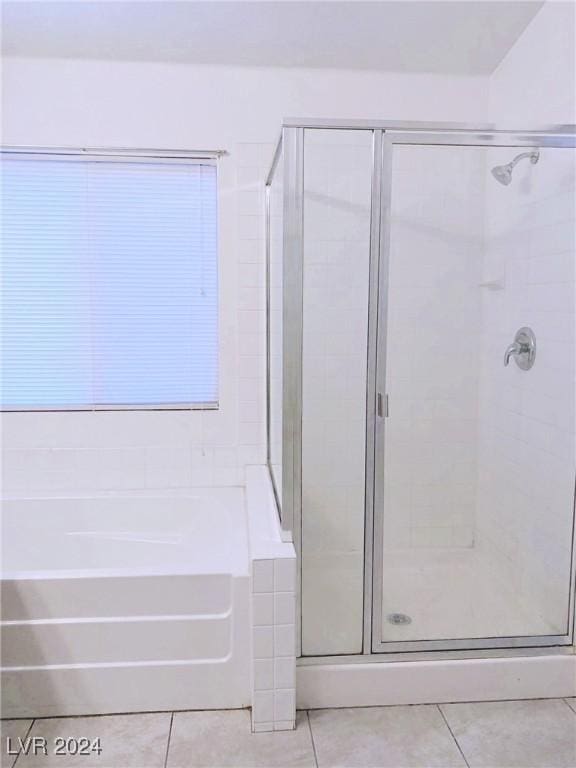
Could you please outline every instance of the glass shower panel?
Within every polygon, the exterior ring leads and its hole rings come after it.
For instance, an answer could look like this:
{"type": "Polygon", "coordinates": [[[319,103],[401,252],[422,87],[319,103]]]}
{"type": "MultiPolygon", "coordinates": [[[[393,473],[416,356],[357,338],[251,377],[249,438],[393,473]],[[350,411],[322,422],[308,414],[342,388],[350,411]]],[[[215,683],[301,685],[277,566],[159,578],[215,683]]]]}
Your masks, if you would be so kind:
{"type": "Polygon", "coordinates": [[[306,130],[304,136],[303,356],[302,389],[302,655],[349,654],[362,652],[363,616],[366,403],[369,263],[372,150],[372,132],[359,130],[306,130]]]}
{"type": "Polygon", "coordinates": [[[282,496],[282,449],[283,347],[283,156],[281,155],[276,166],[273,178],[268,188],[268,208],[267,212],[268,228],[268,273],[267,277],[268,295],[268,332],[267,336],[268,352],[268,461],[278,506],[281,512],[282,496]]]}
{"type": "Polygon", "coordinates": [[[575,419],[575,149],[542,148],[536,160],[524,157],[513,169],[511,179],[500,169],[528,148],[400,144],[393,145],[391,164],[391,208],[385,348],[389,413],[384,425],[384,451],[377,458],[377,472],[383,473],[383,578],[381,590],[382,642],[490,638],[489,645],[498,645],[496,638],[563,635],[568,632],[572,533],[574,511],[575,419]],[[528,326],[537,338],[534,365],[527,370],[520,366],[522,349],[512,346],[517,332],[528,326]],[[504,366],[504,353],[509,346],[510,362],[504,366]]]}

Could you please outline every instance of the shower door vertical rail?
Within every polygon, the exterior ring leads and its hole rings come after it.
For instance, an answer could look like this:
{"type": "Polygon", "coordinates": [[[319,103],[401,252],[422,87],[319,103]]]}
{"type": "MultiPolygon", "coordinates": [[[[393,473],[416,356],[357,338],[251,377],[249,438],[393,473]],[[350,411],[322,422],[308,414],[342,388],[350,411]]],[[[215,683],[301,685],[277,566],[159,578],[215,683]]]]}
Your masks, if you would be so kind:
{"type": "Polygon", "coordinates": [[[382,466],[384,453],[385,422],[386,414],[375,405],[382,397],[386,398],[386,337],[387,331],[390,222],[392,171],[392,145],[387,135],[384,131],[380,143],[378,162],[380,169],[380,191],[379,200],[380,212],[377,244],[378,250],[378,270],[374,278],[377,287],[376,326],[374,333],[374,369],[372,377],[374,382],[374,402],[372,460],[372,551],[370,576],[371,580],[371,615],[370,652],[378,650],[380,644],[382,621],[382,612],[384,515],[383,514],[384,478],[383,473],[377,471],[377,466],[382,466]]]}
{"type": "Polygon", "coordinates": [[[368,318],[366,425],[365,509],[364,534],[364,612],[363,635],[363,654],[372,653],[372,633],[374,533],[375,463],[375,447],[378,413],[377,408],[378,390],[376,378],[377,362],[378,307],[381,294],[379,287],[382,196],[382,161],[383,131],[377,128],[373,132],[373,150],[371,195],[368,318]]]}
{"type": "MultiPolygon", "coordinates": [[[[281,526],[284,540],[293,540],[299,560],[301,551],[302,464],[302,353],[303,315],[303,238],[304,128],[284,128],[282,134],[284,157],[284,206],[283,210],[284,228],[283,251],[283,388],[282,471],[283,481],[281,526]]],[[[301,653],[301,602],[299,599],[296,621],[297,655],[301,653]]],[[[297,568],[296,594],[301,596],[301,569],[297,568]]]]}
{"type": "MultiPolygon", "coordinates": [[[[443,130],[384,130],[382,142],[381,165],[381,205],[380,254],[378,284],[378,326],[376,334],[376,347],[375,396],[386,397],[387,380],[386,373],[389,291],[389,276],[392,222],[392,197],[393,191],[392,164],[394,145],[446,146],[457,150],[465,147],[494,148],[502,147],[543,149],[550,148],[576,148],[576,137],[570,134],[541,131],[528,132],[464,129],[443,130]]],[[[514,649],[559,646],[571,646],[574,635],[574,590],[575,586],[574,537],[574,516],[571,531],[572,551],[569,581],[566,634],[506,636],[477,636],[455,638],[383,641],[383,590],[387,587],[383,583],[384,561],[384,489],[385,485],[384,462],[387,407],[379,412],[376,408],[374,435],[374,503],[372,575],[372,642],[371,649],[373,653],[394,653],[440,651],[465,651],[499,649],[514,649]]],[[[391,415],[394,411],[394,402],[391,402],[391,415]]],[[[573,510],[576,505],[573,498],[573,510]]]]}

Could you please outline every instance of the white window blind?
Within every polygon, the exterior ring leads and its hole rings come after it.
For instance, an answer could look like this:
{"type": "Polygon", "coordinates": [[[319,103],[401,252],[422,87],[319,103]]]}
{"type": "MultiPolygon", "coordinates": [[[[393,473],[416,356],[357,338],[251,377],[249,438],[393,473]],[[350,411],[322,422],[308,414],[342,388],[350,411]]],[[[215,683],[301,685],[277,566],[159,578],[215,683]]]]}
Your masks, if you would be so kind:
{"type": "Polygon", "coordinates": [[[217,194],[216,165],[210,162],[24,155],[5,153],[2,160],[2,260],[1,397],[4,410],[127,407],[209,407],[217,404],[218,368],[217,329],[217,194]]]}

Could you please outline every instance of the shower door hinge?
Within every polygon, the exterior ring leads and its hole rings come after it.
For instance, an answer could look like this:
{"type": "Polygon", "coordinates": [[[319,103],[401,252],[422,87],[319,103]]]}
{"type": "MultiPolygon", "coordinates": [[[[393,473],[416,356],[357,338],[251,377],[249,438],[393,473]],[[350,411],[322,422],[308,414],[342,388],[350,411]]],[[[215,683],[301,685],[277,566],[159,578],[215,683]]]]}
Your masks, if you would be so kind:
{"type": "Polygon", "coordinates": [[[377,413],[378,417],[382,417],[387,418],[389,415],[389,399],[387,394],[377,393],[377,413]]]}

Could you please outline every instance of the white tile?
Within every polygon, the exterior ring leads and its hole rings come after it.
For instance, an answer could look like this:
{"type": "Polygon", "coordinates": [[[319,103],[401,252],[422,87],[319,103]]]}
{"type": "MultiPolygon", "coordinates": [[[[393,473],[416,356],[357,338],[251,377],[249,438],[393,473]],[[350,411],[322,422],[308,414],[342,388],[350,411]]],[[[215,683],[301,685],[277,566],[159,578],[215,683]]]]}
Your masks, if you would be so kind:
{"type": "Polygon", "coordinates": [[[291,592],[275,592],[274,597],[274,622],[277,624],[294,624],[295,620],[295,595],[291,592]]]}
{"type": "Polygon", "coordinates": [[[240,240],[256,240],[262,238],[264,233],[263,228],[263,217],[258,215],[240,215],[238,222],[238,236],[240,240]]]}
{"type": "Polygon", "coordinates": [[[213,482],[213,454],[211,450],[206,448],[195,448],[191,450],[191,481],[192,485],[211,485],[213,482]]]}
{"type": "Polygon", "coordinates": [[[436,706],[414,706],[321,710],[310,710],[309,715],[319,768],[328,768],[332,766],[345,766],[349,768],[430,768],[465,768],[466,764],[436,706]]]}
{"type": "Polygon", "coordinates": [[[257,593],[253,595],[253,618],[255,626],[260,626],[273,625],[275,620],[274,605],[274,597],[273,593],[265,593],[259,594],[257,593]]]}
{"type": "Polygon", "coordinates": [[[254,690],[272,690],[274,687],[274,663],[272,659],[254,659],[254,690]]]}
{"type": "Polygon", "coordinates": [[[241,265],[239,272],[239,286],[244,287],[257,287],[264,290],[265,284],[265,273],[263,263],[246,263],[241,265]]]}
{"type": "Polygon", "coordinates": [[[238,254],[240,264],[260,264],[262,261],[262,243],[257,240],[246,240],[237,242],[238,254]]]}
{"type": "MultiPolygon", "coordinates": [[[[239,355],[242,357],[257,357],[263,355],[265,347],[264,342],[264,336],[260,333],[259,329],[255,329],[252,333],[244,332],[239,336],[239,355]]],[[[258,313],[254,311],[248,314],[258,315],[258,313]]]]}
{"type": "Polygon", "coordinates": [[[16,720],[0,720],[0,735],[1,739],[0,750],[0,765],[3,768],[12,768],[18,756],[11,753],[19,751],[19,739],[23,742],[29,731],[33,721],[30,719],[18,719],[16,720]]]}
{"type": "Polygon", "coordinates": [[[274,732],[274,722],[255,722],[252,716],[252,731],[255,733],[259,733],[274,732]]]}
{"type": "Polygon", "coordinates": [[[255,187],[260,184],[265,183],[257,163],[247,165],[240,165],[238,168],[238,183],[243,187],[255,187]]]}
{"type": "Polygon", "coordinates": [[[173,446],[161,446],[147,447],[145,451],[146,473],[146,486],[152,488],[186,487],[190,485],[192,480],[191,455],[191,448],[186,445],[175,445],[173,446]]]}
{"type": "Polygon", "coordinates": [[[241,168],[248,166],[255,167],[260,165],[260,145],[257,143],[247,143],[243,142],[236,145],[237,161],[241,168]]]}
{"type": "Polygon", "coordinates": [[[281,733],[267,733],[263,730],[273,731],[273,720],[266,722],[256,721],[255,733],[250,732],[249,714],[245,709],[224,711],[175,713],[167,763],[167,768],[207,768],[212,765],[221,768],[314,768],[315,762],[311,739],[305,713],[299,713],[297,730],[281,733]]]}
{"type": "Polygon", "coordinates": [[[273,725],[274,731],[281,731],[294,730],[296,726],[295,720],[287,720],[283,721],[275,721],[273,725]]]}
{"type": "Polygon", "coordinates": [[[244,189],[239,191],[238,210],[241,215],[247,214],[252,215],[257,215],[262,213],[263,207],[263,195],[262,190],[256,189],[244,189]]]}
{"type": "Polygon", "coordinates": [[[238,465],[238,454],[236,448],[214,448],[212,453],[214,466],[216,468],[236,468],[238,465]]]}
{"type": "Polygon", "coordinates": [[[548,768],[557,768],[576,765],[576,717],[563,700],[539,700],[533,701],[482,702],[469,704],[456,704],[440,705],[454,735],[463,751],[471,768],[491,768],[498,766],[529,768],[544,766],[548,768]]]}
{"type": "Polygon", "coordinates": [[[274,560],[269,559],[267,560],[254,560],[252,563],[252,589],[254,593],[274,592],[274,560]]]}
{"type": "Polygon", "coordinates": [[[274,656],[294,656],[295,652],[295,625],[276,625],[274,628],[274,656]]]}
{"type": "Polygon", "coordinates": [[[295,577],[296,571],[294,558],[279,558],[274,561],[274,589],[278,592],[293,592],[295,588],[295,577]]]}
{"type": "Polygon", "coordinates": [[[269,722],[274,720],[274,697],[275,695],[273,691],[256,691],[254,695],[253,708],[253,718],[254,722],[269,722]]]}
{"type": "Polygon", "coordinates": [[[261,287],[245,286],[240,286],[238,293],[238,308],[241,310],[264,310],[265,306],[265,293],[261,287]]]}
{"type": "Polygon", "coordinates": [[[296,670],[296,662],[295,657],[280,657],[274,659],[274,684],[276,689],[291,688],[295,688],[296,670]]]}
{"type": "Polygon", "coordinates": [[[136,489],[145,487],[145,459],[142,451],[135,449],[112,449],[108,450],[85,451],[81,453],[90,454],[85,457],[92,465],[94,488],[111,490],[118,489],[136,489]]]}
{"type": "Polygon", "coordinates": [[[254,659],[258,659],[273,658],[274,654],[274,629],[271,625],[270,627],[253,627],[253,651],[254,659]]]}
{"type": "Polygon", "coordinates": [[[248,422],[240,421],[239,438],[241,445],[254,445],[263,444],[265,437],[265,431],[264,422],[248,422]]]}
{"type": "Polygon", "coordinates": [[[259,310],[242,310],[238,312],[238,326],[240,334],[250,334],[264,337],[265,325],[265,315],[259,310]]]}
{"type": "Polygon", "coordinates": [[[256,446],[240,446],[238,451],[239,459],[239,463],[243,466],[261,465],[266,463],[266,458],[265,447],[261,444],[256,446]]]}
{"type": "Polygon", "coordinates": [[[48,755],[38,754],[21,755],[18,759],[18,766],[22,765],[26,768],[34,766],[101,766],[107,768],[118,766],[125,768],[162,768],[167,750],[171,717],[171,713],[159,713],[155,714],[145,714],[66,718],[53,718],[36,720],[30,732],[31,737],[44,737],[53,746],[55,737],[76,738],[85,737],[91,740],[100,739],[102,750],[100,755],[93,752],[87,755],[56,755],[52,748],[48,755]]]}
{"type": "Polygon", "coordinates": [[[287,690],[274,690],[274,721],[280,721],[293,720],[295,717],[295,689],[287,690]]]}
{"type": "MultiPolygon", "coordinates": [[[[263,420],[264,416],[264,404],[256,401],[251,402],[239,402],[239,415],[241,420],[247,422],[259,422],[263,420]]],[[[252,461],[246,462],[246,461],[242,463],[258,463],[258,461],[252,461]]]]}

